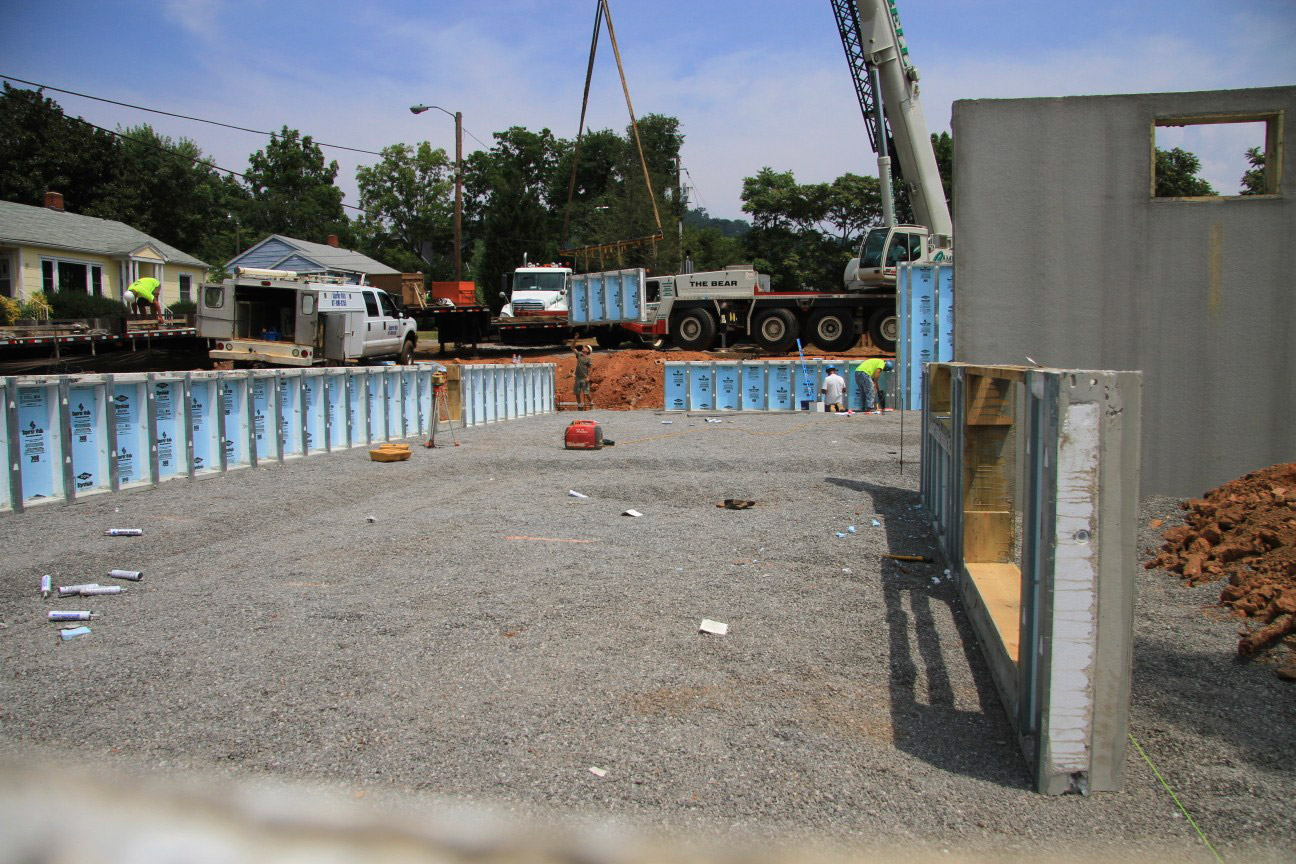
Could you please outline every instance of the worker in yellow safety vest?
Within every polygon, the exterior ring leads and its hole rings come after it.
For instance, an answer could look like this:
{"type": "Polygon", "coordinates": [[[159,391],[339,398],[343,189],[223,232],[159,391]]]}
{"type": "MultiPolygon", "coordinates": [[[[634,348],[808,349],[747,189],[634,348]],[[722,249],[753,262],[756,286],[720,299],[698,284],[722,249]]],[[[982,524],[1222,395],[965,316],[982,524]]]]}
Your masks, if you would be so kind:
{"type": "Polygon", "coordinates": [[[863,411],[869,413],[881,413],[878,407],[878,389],[877,382],[882,372],[892,370],[894,365],[891,361],[880,358],[868,358],[856,366],[854,372],[855,383],[860,392],[863,405],[863,411]]]}
{"type": "Polygon", "coordinates": [[[162,319],[160,301],[161,286],[159,280],[151,277],[144,277],[133,282],[128,288],[124,299],[127,305],[142,307],[145,303],[150,307],[159,321],[162,319]]]}

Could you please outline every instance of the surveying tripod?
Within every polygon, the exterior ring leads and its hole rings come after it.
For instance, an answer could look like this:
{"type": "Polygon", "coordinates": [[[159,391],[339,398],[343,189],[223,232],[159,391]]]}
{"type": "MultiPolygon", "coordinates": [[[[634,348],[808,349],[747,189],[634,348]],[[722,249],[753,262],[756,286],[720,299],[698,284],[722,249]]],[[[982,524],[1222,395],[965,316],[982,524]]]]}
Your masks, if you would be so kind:
{"type": "Polygon", "coordinates": [[[425,448],[434,448],[440,446],[436,442],[437,431],[443,420],[450,433],[455,447],[460,446],[454,428],[448,400],[447,377],[444,372],[436,372],[433,376],[433,395],[431,415],[429,425],[429,436],[425,442],[425,448]]]}

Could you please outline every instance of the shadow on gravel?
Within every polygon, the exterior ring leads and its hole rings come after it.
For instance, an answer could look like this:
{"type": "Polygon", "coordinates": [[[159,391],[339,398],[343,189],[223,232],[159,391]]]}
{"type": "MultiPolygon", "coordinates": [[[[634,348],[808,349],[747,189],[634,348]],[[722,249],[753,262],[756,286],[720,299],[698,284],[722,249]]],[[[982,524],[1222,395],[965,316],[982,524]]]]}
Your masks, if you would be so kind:
{"type": "Polygon", "coordinates": [[[1291,754],[1296,751],[1296,723],[1292,723],[1292,688],[1275,677],[1271,668],[1240,660],[1235,655],[1179,649],[1160,641],[1135,637],[1134,701],[1139,707],[1169,727],[1187,731],[1228,744],[1252,766],[1289,772],[1291,754]],[[1225,685],[1229,694],[1222,698],[1225,685]]]}
{"type": "Polygon", "coordinates": [[[890,713],[894,744],[898,749],[941,770],[1016,789],[1032,789],[1021,755],[1013,744],[1013,734],[970,625],[962,612],[954,585],[944,578],[938,587],[930,582],[946,568],[930,527],[913,519],[920,495],[913,490],[854,480],[828,477],[827,482],[870,495],[876,512],[882,516],[889,549],[894,553],[924,555],[933,559],[932,565],[882,559],[881,584],[888,624],[890,713]],[[954,621],[959,647],[943,646],[937,623],[938,615],[954,621]],[[975,701],[976,709],[959,708],[959,694],[964,704],[975,701]],[[962,656],[947,658],[944,651],[961,649],[962,656]],[[964,675],[970,677],[971,693],[967,691],[964,675]],[[965,692],[955,694],[961,682],[965,692]]]}

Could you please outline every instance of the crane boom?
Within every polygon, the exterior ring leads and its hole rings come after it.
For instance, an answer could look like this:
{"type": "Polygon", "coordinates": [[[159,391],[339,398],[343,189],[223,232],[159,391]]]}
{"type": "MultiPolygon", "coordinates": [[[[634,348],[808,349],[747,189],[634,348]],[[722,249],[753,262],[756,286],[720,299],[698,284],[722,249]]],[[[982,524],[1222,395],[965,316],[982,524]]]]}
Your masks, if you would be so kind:
{"type": "Polygon", "coordinates": [[[926,121],[919,99],[918,72],[909,59],[907,46],[893,6],[886,0],[858,0],[860,49],[868,66],[878,69],[882,92],[881,97],[902,175],[908,185],[915,216],[919,224],[928,227],[935,242],[947,245],[952,234],[952,223],[926,121]]]}

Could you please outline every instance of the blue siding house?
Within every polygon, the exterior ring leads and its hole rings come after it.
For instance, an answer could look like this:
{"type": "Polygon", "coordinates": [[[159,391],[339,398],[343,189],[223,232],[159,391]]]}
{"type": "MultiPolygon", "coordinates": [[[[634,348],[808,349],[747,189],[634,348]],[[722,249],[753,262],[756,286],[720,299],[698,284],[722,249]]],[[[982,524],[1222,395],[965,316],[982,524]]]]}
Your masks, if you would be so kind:
{"type": "Polygon", "coordinates": [[[246,267],[284,270],[341,277],[348,283],[359,284],[376,275],[399,275],[398,271],[356,251],[340,248],[336,235],[330,235],[327,243],[323,244],[300,240],[279,235],[272,235],[228,262],[226,267],[232,272],[235,267],[246,267]]]}

